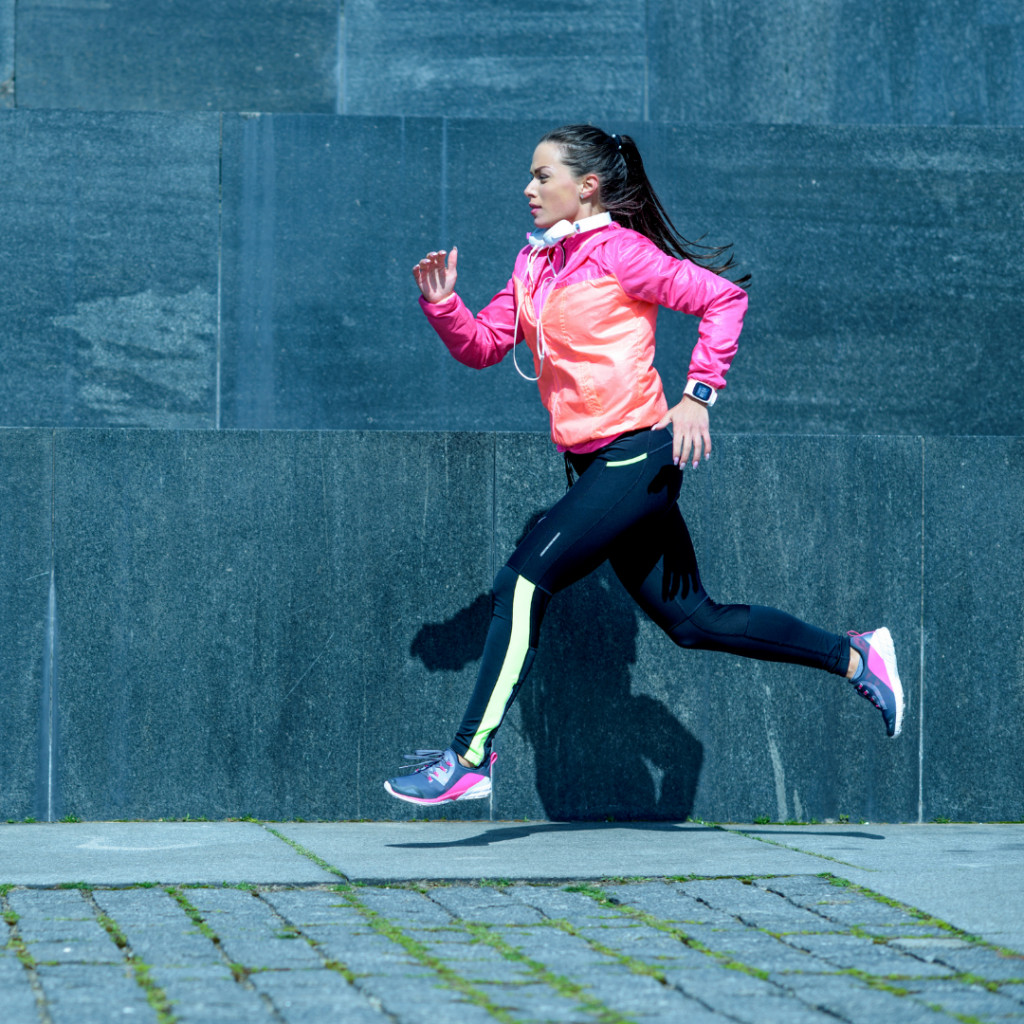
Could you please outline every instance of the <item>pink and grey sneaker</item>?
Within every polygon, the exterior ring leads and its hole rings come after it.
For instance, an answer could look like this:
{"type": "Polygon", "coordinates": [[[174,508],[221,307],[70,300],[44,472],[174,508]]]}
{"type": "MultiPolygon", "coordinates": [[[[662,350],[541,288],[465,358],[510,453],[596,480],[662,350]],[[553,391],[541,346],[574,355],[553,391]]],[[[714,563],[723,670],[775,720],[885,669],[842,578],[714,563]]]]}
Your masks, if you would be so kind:
{"type": "Polygon", "coordinates": [[[438,804],[450,801],[488,798],[491,794],[491,769],[497,757],[497,753],[488,753],[482,765],[476,768],[464,768],[453,750],[418,750],[404,756],[413,763],[401,767],[413,767],[420,762],[413,773],[389,779],[384,782],[384,789],[395,798],[418,804],[438,804]]]}
{"type": "Polygon", "coordinates": [[[857,676],[850,680],[859,694],[872,702],[882,713],[888,736],[893,739],[900,734],[903,722],[904,706],[904,692],[898,674],[894,647],[891,635],[887,628],[883,627],[873,631],[861,634],[849,630],[850,643],[859,653],[861,661],[857,676]]]}

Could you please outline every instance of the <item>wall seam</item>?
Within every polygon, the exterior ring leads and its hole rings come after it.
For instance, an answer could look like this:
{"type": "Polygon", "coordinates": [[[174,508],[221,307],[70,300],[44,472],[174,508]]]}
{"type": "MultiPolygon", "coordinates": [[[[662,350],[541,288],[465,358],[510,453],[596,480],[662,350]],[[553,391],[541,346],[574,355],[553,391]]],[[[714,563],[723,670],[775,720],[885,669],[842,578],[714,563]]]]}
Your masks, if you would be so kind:
{"type": "Polygon", "coordinates": [[[215,430],[221,429],[222,373],[222,282],[223,260],[223,176],[224,114],[220,111],[219,116],[218,186],[218,237],[217,270],[217,306],[215,388],[215,430]]]}
{"type": "Polygon", "coordinates": [[[923,786],[924,782],[924,733],[925,711],[924,707],[925,691],[925,533],[925,439],[922,435],[921,440],[921,475],[920,554],[919,665],[918,694],[918,809],[917,822],[923,824],[924,816],[923,786]]]}
{"type": "Polygon", "coordinates": [[[10,109],[17,109],[17,41],[18,5],[17,0],[12,1],[10,56],[11,60],[10,97],[10,109]]]}
{"type": "Polygon", "coordinates": [[[338,5],[335,74],[336,97],[335,102],[335,115],[342,115],[347,113],[346,103],[345,68],[344,23],[345,25],[344,0],[339,0],[338,5]]]}
{"type": "Polygon", "coordinates": [[[51,434],[51,563],[47,613],[47,627],[44,651],[44,683],[48,679],[45,729],[47,758],[46,773],[46,821],[54,822],[54,760],[57,704],[56,700],[57,682],[55,648],[56,610],[55,577],[55,499],[56,477],[56,427],[51,434]]]}
{"type": "Polygon", "coordinates": [[[649,52],[650,30],[650,0],[645,0],[644,23],[643,89],[642,104],[643,102],[642,119],[645,123],[650,121],[649,104],[649,73],[650,57],[649,52]]]}

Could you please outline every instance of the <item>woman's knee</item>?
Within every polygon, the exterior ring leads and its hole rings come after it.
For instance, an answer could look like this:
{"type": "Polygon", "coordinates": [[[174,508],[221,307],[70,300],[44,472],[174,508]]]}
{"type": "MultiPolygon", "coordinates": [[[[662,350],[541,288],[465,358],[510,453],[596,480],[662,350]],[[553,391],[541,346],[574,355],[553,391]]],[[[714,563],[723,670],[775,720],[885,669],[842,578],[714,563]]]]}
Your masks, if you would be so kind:
{"type": "Polygon", "coordinates": [[[688,648],[699,647],[710,638],[741,637],[745,635],[750,617],[750,605],[720,605],[708,598],[694,612],[690,617],[674,626],[668,633],[678,646],[688,648]]]}

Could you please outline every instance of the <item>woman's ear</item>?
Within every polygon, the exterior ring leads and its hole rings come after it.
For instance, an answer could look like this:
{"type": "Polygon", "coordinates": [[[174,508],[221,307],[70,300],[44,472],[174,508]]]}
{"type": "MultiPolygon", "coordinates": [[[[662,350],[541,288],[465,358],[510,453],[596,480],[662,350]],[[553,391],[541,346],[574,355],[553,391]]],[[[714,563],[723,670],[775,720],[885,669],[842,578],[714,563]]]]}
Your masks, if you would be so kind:
{"type": "Polygon", "coordinates": [[[600,182],[598,177],[593,174],[588,174],[579,182],[579,193],[581,201],[590,201],[596,198],[599,188],[600,182]]]}

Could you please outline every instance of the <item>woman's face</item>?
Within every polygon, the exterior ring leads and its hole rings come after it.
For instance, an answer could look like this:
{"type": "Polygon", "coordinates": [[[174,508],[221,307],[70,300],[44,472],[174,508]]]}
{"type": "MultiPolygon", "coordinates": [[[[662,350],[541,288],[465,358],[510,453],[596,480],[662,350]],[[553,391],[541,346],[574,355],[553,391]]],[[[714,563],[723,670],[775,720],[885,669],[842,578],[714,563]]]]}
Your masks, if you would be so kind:
{"type": "Polygon", "coordinates": [[[580,219],[581,204],[581,192],[587,192],[587,180],[577,181],[567,166],[562,162],[560,149],[556,143],[542,142],[536,147],[531,164],[531,179],[524,192],[528,199],[536,228],[547,229],[561,220],[575,221],[580,219]]]}

